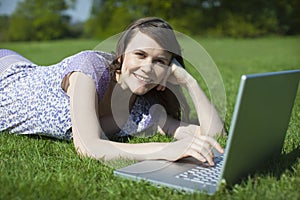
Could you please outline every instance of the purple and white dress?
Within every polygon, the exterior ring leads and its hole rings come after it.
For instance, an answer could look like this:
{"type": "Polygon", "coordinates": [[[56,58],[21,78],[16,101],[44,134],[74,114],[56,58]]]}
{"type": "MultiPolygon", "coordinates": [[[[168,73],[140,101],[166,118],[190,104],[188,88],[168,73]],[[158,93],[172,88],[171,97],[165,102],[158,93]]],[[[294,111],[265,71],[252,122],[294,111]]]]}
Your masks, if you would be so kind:
{"type": "MultiPolygon", "coordinates": [[[[0,49],[0,132],[5,131],[16,134],[34,134],[41,135],[68,140],[72,140],[70,106],[70,100],[68,96],[61,87],[62,79],[69,73],[75,71],[82,72],[91,77],[95,82],[99,100],[101,101],[110,81],[109,65],[113,57],[111,54],[99,51],[87,50],[66,58],[60,62],[56,64],[48,66],[39,66],[35,64],[13,51],[4,49],[0,49]]],[[[149,112],[150,106],[149,102],[142,97],[138,97],[130,113],[130,115],[126,123],[119,133],[115,135],[121,137],[130,135],[141,132],[153,126],[156,122],[149,112]]]]}

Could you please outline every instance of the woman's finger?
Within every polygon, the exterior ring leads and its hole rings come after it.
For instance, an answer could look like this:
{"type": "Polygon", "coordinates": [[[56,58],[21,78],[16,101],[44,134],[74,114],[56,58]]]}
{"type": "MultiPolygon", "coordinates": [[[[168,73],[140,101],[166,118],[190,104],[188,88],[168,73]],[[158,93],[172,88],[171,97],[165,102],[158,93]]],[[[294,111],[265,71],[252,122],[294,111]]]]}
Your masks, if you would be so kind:
{"type": "Polygon", "coordinates": [[[205,141],[201,140],[200,141],[199,139],[194,141],[194,145],[191,146],[192,149],[202,156],[205,160],[204,162],[207,161],[211,166],[214,165],[213,159],[213,155],[212,150],[210,144],[205,141]]]}
{"type": "Polygon", "coordinates": [[[220,144],[212,137],[210,136],[205,136],[201,135],[199,136],[198,136],[200,140],[201,140],[205,141],[219,152],[222,153],[224,153],[224,151],[220,144]]]}
{"type": "Polygon", "coordinates": [[[206,158],[204,157],[196,151],[192,150],[190,150],[188,154],[188,156],[190,156],[198,160],[199,161],[204,163],[205,161],[206,163],[206,158]]]}
{"type": "Polygon", "coordinates": [[[156,89],[158,91],[164,91],[165,90],[165,86],[161,85],[158,85],[156,89]]]}
{"type": "MultiPolygon", "coordinates": [[[[213,157],[214,157],[212,149],[214,148],[218,150],[221,153],[223,153],[223,150],[219,143],[213,138],[209,136],[195,136],[191,145],[190,148],[191,149],[199,154],[207,161],[209,165],[213,166],[214,164],[213,157]]],[[[195,153],[194,154],[195,156],[195,153]]]]}

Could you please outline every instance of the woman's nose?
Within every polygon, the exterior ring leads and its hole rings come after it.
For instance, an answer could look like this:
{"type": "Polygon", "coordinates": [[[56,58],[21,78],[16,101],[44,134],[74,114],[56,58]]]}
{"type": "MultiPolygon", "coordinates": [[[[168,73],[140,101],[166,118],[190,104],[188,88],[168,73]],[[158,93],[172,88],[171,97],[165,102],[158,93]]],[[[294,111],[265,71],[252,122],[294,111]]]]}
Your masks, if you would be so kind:
{"type": "Polygon", "coordinates": [[[142,64],[141,66],[141,70],[145,72],[146,73],[152,72],[153,68],[152,70],[153,66],[152,59],[145,59],[142,64]]]}

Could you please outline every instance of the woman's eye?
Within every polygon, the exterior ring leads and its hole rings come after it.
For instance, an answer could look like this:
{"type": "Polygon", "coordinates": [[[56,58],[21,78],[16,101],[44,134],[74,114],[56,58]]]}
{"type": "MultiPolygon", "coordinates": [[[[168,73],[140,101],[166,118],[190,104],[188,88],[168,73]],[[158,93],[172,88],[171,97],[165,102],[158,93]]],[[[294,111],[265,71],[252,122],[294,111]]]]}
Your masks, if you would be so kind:
{"type": "Polygon", "coordinates": [[[154,61],[156,62],[155,63],[162,65],[166,65],[166,62],[163,60],[158,59],[154,61]]]}
{"type": "Polygon", "coordinates": [[[135,52],[135,55],[139,57],[140,58],[144,58],[145,56],[146,55],[142,52],[135,52]]]}

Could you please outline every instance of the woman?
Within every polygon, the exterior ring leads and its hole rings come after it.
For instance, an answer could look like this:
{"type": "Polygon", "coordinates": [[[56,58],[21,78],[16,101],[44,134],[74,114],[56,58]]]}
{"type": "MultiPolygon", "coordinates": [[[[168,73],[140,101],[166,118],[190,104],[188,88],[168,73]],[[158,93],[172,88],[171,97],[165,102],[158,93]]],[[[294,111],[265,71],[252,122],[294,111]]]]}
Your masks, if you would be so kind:
{"type": "Polygon", "coordinates": [[[223,131],[223,125],[216,111],[204,94],[193,77],[184,70],[184,65],[179,44],[170,25],[162,19],[156,18],[142,18],[131,24],[121,36],[117,44],[116,55],[98,51],[84,51],[65,59],[60,63],[46,67],[37,66],[18,54],[9,50],[0,50],[0,88],[1,94],[0,113],[0,130],[18,134],[39,134],[64,139],[73,139],[75,147],[79,154],[99,159],[109,160],[121,157],[138,160],[153,159],[162,159],[174,161],[184,157],[191,156],[203,162],[207,161],[211,166],[213,163],[212,146],[222,154],[223,150],[213,137],[223,131]],[[169,143],[152,143],[132,144],[117,142],[121,139],[142,132],[152,132],[157,131],[174,137],[176,141],[169,143]],[[195,103],[200,125],[188,124],[188,108],[179,86],[186,87],[195,103]]]}

